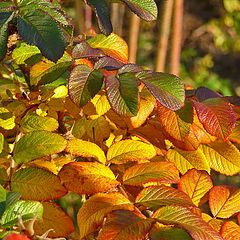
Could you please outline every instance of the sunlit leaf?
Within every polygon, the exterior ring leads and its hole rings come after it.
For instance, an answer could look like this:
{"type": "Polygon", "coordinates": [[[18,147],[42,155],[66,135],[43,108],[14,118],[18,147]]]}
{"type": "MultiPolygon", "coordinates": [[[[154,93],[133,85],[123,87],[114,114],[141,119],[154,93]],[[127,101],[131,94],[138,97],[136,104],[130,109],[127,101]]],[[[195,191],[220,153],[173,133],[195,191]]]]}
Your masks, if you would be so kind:
{"type": "Polygon", "coordinates": [[[93,104],[96,110],[96,112],[99,116],[103,115],[111,108],[107,98],[105,94],[103,93],[102,93],[95,95],[95,96],[91,101],[93,104]]]}
{"type": "Polygon", "coordinates": [[[58,127],[59,125],[57,120],[53,118],[49,117],[43,117],[38,115],[34,113],[29,113],[23,117],[20,124],[21,130],[25,133],[33,131],[42,130],[51,131],[55,131],[58,127]]]}
{"type": "Polygon", "coordinates": [[[179,205],[189,207],[189,206],[193,206],[193,204],[190,198],[184,193],[172,187],[162,185],[158,186],[154,186],[148,187],[142,190],[138,195],[135,201],[136,204],[142,205],[152,210],[156,210],[162,206],[171,205],[179,205]]]}
{"type": "Polygon", "coordinates": [[[158,104],[158,113],[160,122],[165,131],[172,137],[178,140],[182,141],[187,135],[190,131],[191,125],[193,122],[193,110],[191,105],[187,101],[185,105],[185,106],[179,110],[177,111],[173,111],[165,107],[160,104],[158,104]]]}
{"type": "Polygon", "coordinates": [[[40,60],[41,56],[42,56],[40,50],[35,46],[31,46],[25,43],[21,43],[20,46],[14,49],[12,55],[13,60],[18,64],[25,64],[29,62],[27,61],[36,60],[40,60]]]}
{"type": "Polygon", "coordinates": [[[185,96],[184,87],[183,83],[177,76],[165,73],[154,73],[147,71],[143,71],[136,75],[139,80],[145,84],[145,85],[148,89],[153,95],[159,103],[160,103],[165,107],[175,111],[181,108],[184,104],[185,96]]]}
{"type": "Polygon", "coordinates": [[[223,240],[221,236],[206,223],[202,218],[195,214],[188,208],[180,206],[169,206],[161,208],[154,213],[152,217],[157,219],[160,222],[164,224],[172,225],[176,225],[186,230],[191,236],[194,240],[223,240]]]}
{"type": "Polygon", "coordinates": [[[40,202],[30,201],[26,201],[20,200],[13,204],[8,207],[3,214],[2,218],[1,219],[1,225],[4,227],[9,227],[13,226],[17,224],[19,220],[19,216],[21,216],[21,219],[24,221],[31,219],[35,217],[35,215],[39,218],[41,218],[43,213],[43,207],[41,203],[40,202]]]}
{"type": "Polygon", "coordinates": [[[118,142],[111,146],[107,153],[107,160],[112,163],[119,164],[126,163],[124,162],[131,161],[137,161],[149,159],[153,158],[156,154],[156,151],[154,147],[150,144],[144,143],[139,141],[131,140],[125,140],[118,142]]]}
{"type": "Polygon", "coordinates": [[[195,151],[185,151],[175,148],[174,149],[170,149],[167,153],[167,159],[175,164],[180,172],[183,174],[184,174],[190,169],[194,168],[200,170],[204,170],[208,172],[210,172],[210,168],[208,160],[200,149],[199,149],[195,151]]]}
{"type": "Polygon", "coordinates": [[[149,219],[145,218],[138,213],[126,210],[115,210],[107,215],[107,219],[103,226],[103,227],[98,237],[98,240],[106,240],[104,239],[113,240],[121,240],[125,239],[138,240],[144,240],[147,235],[155,221],[154,222],[154,219],[147,218],[149,219]]]}
{"type": "Polygon", "coordinates": [[[119,183],[116,179],[112,171],[107,167],[102,164],[95,162],[74,162],[65,165],[61,170],[59,174],[61,181],[66,188],[71,191],[81,194],[93,194],[107,191],[119,185],[119,183]]]}
{"type": "Polygon", "coordinates": [[[201,200],[208,192],[213,186],[213,185],[212,181],[208,173],[204,171],[200,171],[196,169],[191,169],[181,177],[179,184],[179,189],[184,192],[192,199],[193,203],[197,206],[201,205],[201,200]]]}
{"type": "Polygon", "coordinates": [[[51,231],[48,235],[48,237],[53,238],[64,237],[68,235],[74,231],[74,226],[72,221],[70,217],[56,204],[54,203],[44,202],[42,203],[43,207],[43,214],[42,219],[38,220],[34,223],[34,228],[35,234],[40,235],[40,236],[47,232],[50,229],[54,229],[54,231],[51,231]]]}
{"type": "Polygon", "coordinates": [[[54,20],[47,14],[39,10],[35,10],[33,11],[20,11],[20,15],[18,18],[18,30],[21,37],[24,41],[30,44],[35,45],[39,48],[44,56],[51,60],[55,62],[60,58],[61,58],[64,52],[65,46],[65,42],[63,34],[58,26],[54,20]]]}
{"type": "Polygon", "coordinates": [[[152,182],[165,183],[174,183],[178,182],[179,178],[179,174],[178,171],[174,165],[175,164],[173,164],[169,162],[163,161],[161,162],[154,162],[138,164],[133,166],[129,168],[124,172],[123,179],[123,183],[129,185],[138,186],[142,186],[146,183],[152,182]]]}
{"type": "Polygon", "coordinates": [[[99,92],[102,86],[103,80],[103,76],[100,72],[96,70],[92,70],[89,66],[85,65],[77,65],[71,72],[69,79],[69,92],[70,96],[74,103],[82,107],[99,92]]]}
{"type": "Polygon", "coordinates": [[[234,213],[240,212],[240,190],[232,187],[224,186],[216,186],[211,189],[211,190],[209,194],[209,203],[210,209],[214,217],[223,218],[227,218],[231,217],[234,213]]]}
{"type": "Polygon", "coordinates": [[[130,9],[140,17],[145,20],[149,21],[156,20],[157,18],[158,11],[157,6],[154,0],[147,0],[143,1],[139,0],[121,0],[126,3],[130,9]]]}
{"type": "Polygon", "coordinates": [[[240,240],[240,226],[235,223],[236,222],[230,221],[229,222],[225,222],[222,227],[220,232],[222,236],[224,239],[225,240],[240,240]]]}
{"type": "Polygon", "coordinates": [[[57,134],[45,131],[35,131],[26,134],[17,142],[14,148],[13,155],[14,160],[18,163],[23,163],[31,161],[38,158],[63,151],[65,149],[67,142],[63,137],[57,134]]]}
{"type": "Polygon", "coordinates": [[[80,238],[82,238],[96,231],[101,225],[106,215],[111,212],[111,211],[120,209],[133,210],[134,206],[132,205],[128,199],[121,194],[116,192],[112,192],[114,193],[98,194],[97,194],[89,198],[83,205],[80,209],[77,216],[79,229],[80,231],[80,238]]]}
{"type": "Polygon", "coordinates": [[[88,157],[97,159],[100,162],[104,163],[106,162],[106,158],[104,153],[102,149],[97,145],[93,143],[86,141],[85,141],[78,139],[71,139],[70,141],[69,139],[66,149],[66,151],[72,154],[73,155],[84,157],[88,157]]]}
{"type": "Polygon", "coordinates": [[[92,38],[88,40],[89,45],[93,48],[101,49],[105,54],[116,59],[121,61],[125,63],[127,63],[128,59],[128,47],[125,41],[117,35],[113,33],[108,36],[102,35],[104,34],[99,34],[92,38]]]}
{"type": "Polygon", "coordinates": [[[231,176],[240,172],[240,153],[238,149],[230,142],[217,141],[211,143],[207,145],[202,145],[201,148],[206,158],[207,158],[212,169],[221,173],[227,175],[231,176]]]}
{"type": "Polygon", "coordinates": [[[15,126],[15,116],[5,108],[4,107],[0,107],[0,128],[2,128],[8,130],[13,129],[15,126]]]}
{"type": "Polygon", "coordinates": [[[24,199],[44,201],[49,200],[56,199],[66,194],[67,190],[62,186],[60,180],[57,176],[50,172],[42,169],[34,168],[24,168],[14,173],[11,179],[11,190],[13,191],[20,192],[23,200],[24,199]]]}
{"type": "Polygon", "coordinates": [[[220,98],[211,98],[213,99],[208,99],[202,102],[192,101],[197,113],[198,117],[200,121],[203,125],[206,130],[211,134],[221,139],[226,139],[230,135],[233,130],[235,126],[236,121],[236,117],[234,112],[230,104],[224,100],[220,98]]]}
{"type": "Polygon", "coordinates": [[[0,133],[0,153],[1,153],[4,147],[4,137],[2,133],[0,133]]]}
{"type": "Polygon", "coordinates": [[[133,116],[137,114],[138,110],[138,102],[139,98],[138,89],[138,83],[134,75],[130,73],[126,73],[121,75],[119,75],[118,79],[117,77],[112,75],[106,78],[106,93],[110,104],[114,111],[121,115],[128,116],[133,116]]]}

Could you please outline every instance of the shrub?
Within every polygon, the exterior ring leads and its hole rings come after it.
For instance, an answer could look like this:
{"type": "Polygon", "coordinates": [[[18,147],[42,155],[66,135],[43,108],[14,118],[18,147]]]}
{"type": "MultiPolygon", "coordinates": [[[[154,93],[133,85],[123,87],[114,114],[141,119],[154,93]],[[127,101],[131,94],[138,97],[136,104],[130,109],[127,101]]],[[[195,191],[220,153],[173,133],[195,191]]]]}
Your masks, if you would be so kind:
{"type": "MultiPolygon", "coordinates": [[[[38,239],[58,238],[70,236],[74,239],[153,239],[193,239],[197,240],[236,239],[240,231],[237,220],[240,209],[239,198],[239,189],[233,186],[223,185],[214,186],[213,180],[214,172],[231,177],[240,172],[240,153],[235,143],[239,143],[239,97],[225,97],[204,87],[195,90],[185,89],[182,81],[176,76],[170,74],[153,72],[136,65],[128,63],[128,48],[123,39],[112,32],[106,1],[87,0],[96,13],[102,33],[91,37],[87,36],[77,44],[72,44],[72,28],[68,18],[56,1],[50,2],[46,0],[22,0],[0,2],[0,55],[2,60],[0,78],[1,89],[0,124],[1,129],[0,138],[1,165],[0,172],[0,197],[1,239],[13,231],[23,232],[26,236],[38,239]],[[77,224],[63,209],[62,199],[71,195],[82,199],[77,216],[77,224]]],[[[158,14],[154,1],[123,0],[137,14],[146,20],[154,20],[158,14]]]]}

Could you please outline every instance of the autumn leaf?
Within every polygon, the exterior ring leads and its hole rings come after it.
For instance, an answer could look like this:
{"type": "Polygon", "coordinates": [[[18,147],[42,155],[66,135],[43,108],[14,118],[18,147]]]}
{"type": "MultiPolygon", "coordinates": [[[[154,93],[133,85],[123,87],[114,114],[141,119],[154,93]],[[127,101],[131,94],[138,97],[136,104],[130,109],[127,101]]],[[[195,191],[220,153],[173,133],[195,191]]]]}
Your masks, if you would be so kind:
{"type": "Polygon", "coordinates": [[[80,231],[80,239],[81,239],[93,232],[97,231],[100,227],[106,215],[114,210],[120,210],[118,209],[124,210],[124,209],[132,211],[134,210],[134,206],[132,205],[128,199],[121,194],[116,192],[112,192],[114,193],[103,193],[97,194],[89,198],[83,205],[80,209],[77,216],[79,229],[80,231]]]}
{"type": "Polygon", "coordinates": [[[174,165],[173,163],[163,161],[161,162],[154,162],[138,164],[133,166],[129,168],[124,172],[123,179],[123,183],[129,185],[138,186],[142,186],[146,183],[152,182],[161,183],[177,183],[179,179],[179,175],[178,171],[174,165]]]}
{"type": "Polygon", "coordinates": [[[236,224],[236,223],[232,221],[229,221],[224,223],[221,229],[221,234],[224,239],[225,240],[240,240],[240,226],[236,224]]]}
{"type": "Polygon", "coordinates": [[[133,212],[128,210],[115,210],[107,215],[107,218],[99,235],[98,236],[98,240],[106,240],[104,239],[113,240],[121,240],[125,239],[138,240],[144,240],[147,235],[155,221],[153,220],[155,219],[145,218],[137,212],[133,212]]]}
{"type": "Polygon", "coordinates": [[[60,170],[59,174],[61,181],[66,188],[71,191],[81,194],[93,194],[107,191],[119,185],[119,183],[116,179],[112,171],[107,167],[102,164],[95,162],[73,162],[68,164],[67,164],[60,170]]]}
{"type": "Polygon", "coordinates": [[[184,192],[192,199],[193,203],[197,206],[201,205],[201,201],[202,199],[208,192],[213,186],[212,180],[207,172],[198,170],[196,169],[191,169],[181,177],[180,181],[178,186],[180,190],[184,192]]]}

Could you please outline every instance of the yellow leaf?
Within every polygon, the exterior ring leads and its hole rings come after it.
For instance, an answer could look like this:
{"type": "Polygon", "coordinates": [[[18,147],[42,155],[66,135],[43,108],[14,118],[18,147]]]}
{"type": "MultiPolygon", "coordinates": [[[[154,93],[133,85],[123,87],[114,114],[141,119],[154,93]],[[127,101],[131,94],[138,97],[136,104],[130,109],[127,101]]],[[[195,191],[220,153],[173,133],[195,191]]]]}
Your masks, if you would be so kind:
{"type": "Polygon", "coordinates": [[[107,167],[102,164],[95,162],[74,162],[67,164],[60,170],[59,174],[61,181],[68,190],[81,194],[93,194],[107,191],[119,185],[119,183],[116,179],[112,171],[107,167]]]}
{"type": "Polygon", "coordinates": [[[209,175],[204,171],[200,171],[195,169],[190,169],[186,174],[182,176],[180,180],[179,185],[180,190],[186,193],[192,200],[195,205],[198,206],[201,204],[201,200],[213,186],[212,180],[211,179],[209,175]]]}
{"type": "Polygon", "coordinates": [[[42,219],[35,222],[34,227],[35,234],[40,235],[42,235],[48,231],[50,229],[54,229],[48,235],[49,238],[52,238],[65,237],[74,231],[74,227],[73,223],[71,219],[61,208],[61,207],[54,203],[47,202],[43,202],[42,204],[44,209],[42,219]]]}
{"type": "Polygon", "coordinates": [[[15,117],[12,113],[8,111],[8,109],[1,107],[0,108],[0,127],[7,130],[13,129],[15,126],[15,117]]]}
{"type": "Polygon", "coordinates": [[[236,174],[240,172],[240,153],[238,149],[230,142],[217,141],[211,143],[207,145],[202,145],[201,147],[203,152],[205,156],[208,160],[212,169],[223,174],[231,176],[236,174]]]}
{"type": "Polygon", "coordinates": [[[52,98],[64,98],[68,96],[68,88],[66,86],[62,85],[63,86],[60,86],[54,89],[54,96],[53,94],[52,98]]]}
{"type": "Polygon", "coordinates": [[[116,192],[113,193],[97,194],[89,198],[83,205],[80,209],[77,216],[79,229],[80,231],[80,239],[81,239],[90,234],[98,230],[98,229],[101,225],[106,215],[114,210],[123,209],[130,210],[134,210],[134,206],[132,205],[128,199],[121,194],[116,192]]]}
{"type": "Polygon", "coordinates": [[[29,163],[28,165],[31,166],[39,168],[42,168],[47,170],[55,174],[59,173],[58,172],[55,164],[54,163],[54,162],[42,159],[38,159],[36,160],[35,160],[29,163]]]}
{"type": "Polygon", "coordinates": [[[185,151],[175,148],[174,149],[170,149],[167,154],[167,159],[175,164],[180,172],[183,174],[184,174],[190,169],[194,168],[200,170],[204,170],[208,172],[210,172],[210,167],[208,161],[205,156],[200,149],[199,149],[195,151],[185,151]]]}
{"type": "Polygon", "coordinates": [[[86,141],[78,139],[70,139],[67,144],[66,151],[72,154],[73,155],[84,157],[89,157],[94,158],[99,161],[99,162],[104,163],[106,162],[106,158],[104,153],[101,148],[97,145],[93,143],[86,141]]]}
{"type": "Polygon", "coordinates": [[[107,98],[105,94],[102,92],[96,95],[95,96],[91,101],[95,107],[96,111],[96,112],[99,116],[103,115],[111,108],[107,98]]]}
{"type": "Polygon", "coordinates": [[[112,145],[109,149],[107,153],[107,160],[112,163],[119,164],[121,164],[130,161],[136,161],[147,160],[152,158],[156,155],[156,151],[153,145],[138,141],[132,140],[123,140],[112,145]]]}

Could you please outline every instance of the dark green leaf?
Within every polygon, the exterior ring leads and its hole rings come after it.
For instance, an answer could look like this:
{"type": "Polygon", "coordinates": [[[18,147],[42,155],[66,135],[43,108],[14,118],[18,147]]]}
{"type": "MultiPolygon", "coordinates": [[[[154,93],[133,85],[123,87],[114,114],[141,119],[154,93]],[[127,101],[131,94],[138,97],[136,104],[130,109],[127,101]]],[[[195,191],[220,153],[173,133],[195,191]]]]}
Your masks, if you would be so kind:
{"type": "Polygon", "coordinates": [[[106,0],[87,0],[87,2],[93,9],[96,13],[96,15],[98,19],[99,27],[102,33],[106,35],[108,35],[113,31],[112,26],[110,18],[109,9],[106,0]]]}
{"type": "Polygon", "coordinates": [[[111,106],[118,114],[128,116],[133,116],[137,114],[138,110],[138,103],[139,97],[138,88],[138,84],[137,80],[133,74],[129,73],[124,73],[126,74],[121,74],[118,78],[112,75],[107,78],[106,81],[106,90],[108,99],[111,106]]]}
{"type": "Polygon", "coordinates": [[[121,0],[124,2],[128,5],[129,8],[141,18],[147,21],[149,21],[156,20],[157,18],[158,11],[157,6],[154,0],[121,0]]]}
{"type": "Polygon", "coordinates": [[[31,11],[22,12],[18,18],[18,27],[20,35],[24,41],[30,44],[35,45],[39,48],[44,56],[51,60],[55,62],[62,57],[64,52],[65,46],[65,42],[63,34],[54,20],[50,16],[39,10],[31,11]]]}
{"type": "Polygon", "coordinates": [[[83,106],[99,92],[102,86],[103,80],[103,75],[97,70],[93,70],[93,71],[86,65],[77,65],[72,71],[70,75],[69,82],[69,92],[70,96],[74,103],[78,105],[83,106]]]}
{"type": "Polygon", "coordinates": [[[7,49],[8,31],[8,23],[13,19],[14,13],[12,12],[0,12],[0,60],[2,60],[5,56],[7,49]]]}
{"type": "Polygon", "coordinates": [[[159,73],[154,73],[147,71],[145,71],[138,74],[137,75],[137,76],[141,82],[142,81],[148,89],[153,95],[156,99],[158,101],[164,106],[174,111],[175,111],[181,108],[184,104],[185,96],[184,85],[182,81],[176,76],[171,74],[163,73],[157,72],[159,73]]]}

